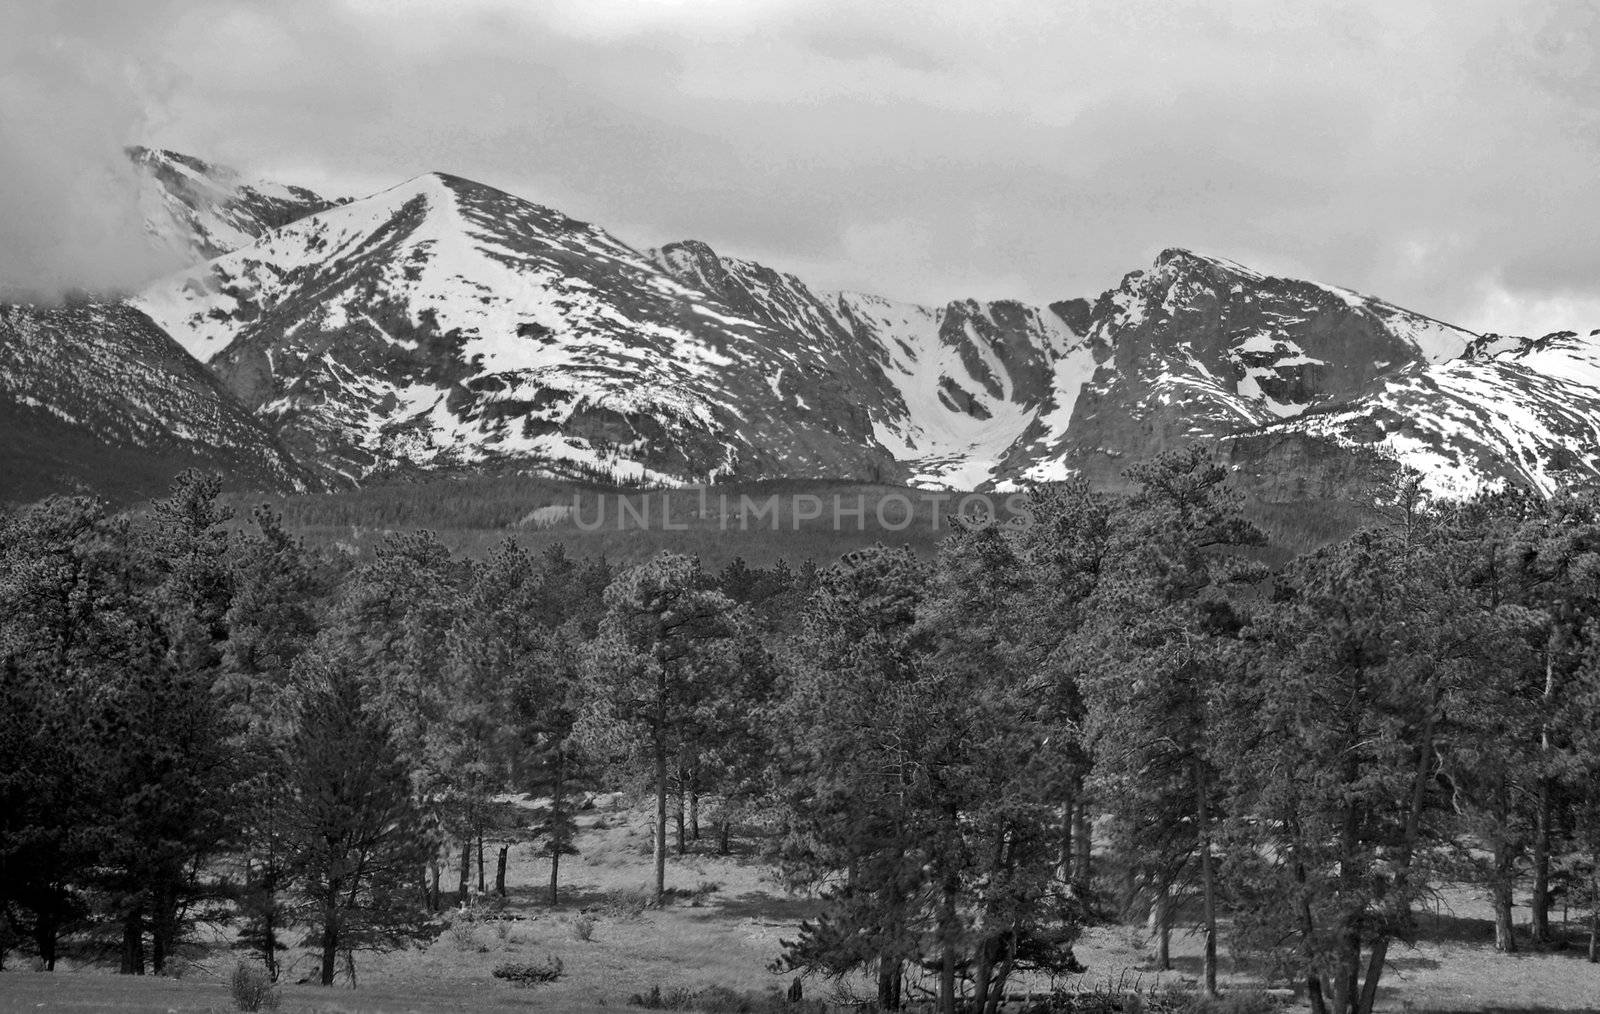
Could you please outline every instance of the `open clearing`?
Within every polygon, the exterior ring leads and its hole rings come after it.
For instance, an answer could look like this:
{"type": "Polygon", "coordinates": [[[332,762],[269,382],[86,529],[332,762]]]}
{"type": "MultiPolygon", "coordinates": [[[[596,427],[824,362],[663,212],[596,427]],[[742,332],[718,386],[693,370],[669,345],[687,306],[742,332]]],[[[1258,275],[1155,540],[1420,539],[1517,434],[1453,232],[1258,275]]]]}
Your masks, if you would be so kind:
{"type": "MultiPolygon", "coordinates": [[[[642,809],[603,809],[583,814],[580,854],[564,860],[562,906],[553,910],[544,902],[548,865],[525,845],[513,846],[507,874],[512,899],[501,914],[456,923],[425,949],[357,957],[357,989],[294,983],[311,972],[311,958],[294,954],[282,991],[281,1014],[398,1014],[402,1012],[617,1011],[636,993],[699,989],[715,984],[757,993],[788,986],[793,977],[768,971],[781,943],[813,909],[809,900],[789,896],[768,878],[766,865],[747,855],[715,856],[711,840],[668,862],[668,885],[679,897],[662,910],[642,909],[650,874],[649,815],[642,809]],[[565,972],[556,983],[522,988],[492,977],[492,969],[504,962],[537,962],[559,956],[565,972]],[[593,921],[589,940],[579,938],[583,920],[593,921]]],[[[1393,1011],[1600,1011],[1600,966],[1587,964],[1575,925],[1573,946],[1559,952],[1503,955],[1493,952],[1489,905],[1469,891],[1444,891],[1438,911],[1423,917],[1425,938],[1415,949],[1397,949],[1385,978],[1380,1009],[1393,1011]]],[[[66,964],[54,974],[12,968],[0,974],[0,1011],[222,1012],[234,1009],[226,979],[236,959],[221,935],[194,948],[180,978],[120,977],[99,966],[66,964]]],[[[1200,940],[1180,931],[1173,938],[1174,971],[1157,973],[1142,925],[1091,926],[1076,949],[1087,982],[1192,982],[1199,969],[1200,940]]],[[[1223,956],[1224,986],[1261,985],[1250,967],[1223,956]]],[[[829,984],[808,979],[807,997],[829,996],[829,984]]]]}

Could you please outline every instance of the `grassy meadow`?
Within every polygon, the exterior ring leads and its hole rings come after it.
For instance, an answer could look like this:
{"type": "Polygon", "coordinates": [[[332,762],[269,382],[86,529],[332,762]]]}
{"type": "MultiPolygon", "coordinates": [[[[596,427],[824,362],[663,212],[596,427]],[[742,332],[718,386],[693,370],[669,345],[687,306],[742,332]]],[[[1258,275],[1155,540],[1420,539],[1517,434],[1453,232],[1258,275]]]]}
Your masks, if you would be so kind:
{"type": "MultiPolygon", "coordinates": [[[[668,885],[675,901],[661,910],[646,907],[651,866],[648,807],[601,796],[602,805],[582,814],[578,853],[563,862],[564,895],[558,908],[547,905],[548,865],[525,845],[513,845],[508,866],[508,903],[450,913],[450,925],[426,947],[356,957],[356,987],[343,978],[331,989],[297,981],[313,973],[310,954],[293,952],[280,990],[280,1014],[453,1014],[459,1012],[553,1011],[580,1014],[635,1009],[629,999],[655,990],[679,1010],[719,1010],[709,986],[754,996],[788,988],[794,976],[769,971],[782,943],[815,908],[808,899],[784,893],[748,841],[735,837],[731,856],[719,856],[710,836],[668,862],[668,885]],[[553,983],[521,987],[493,976],[503,963],[537,963],[559,957],[564,973],[553,983]]],[[[1415,948],[1392,951],[1378,1006],[1381,1011],[1588,1011],[1600,1008],[1600,967],[1586,963],[1578,927],[1572,926],[1572,946],[1555,952],[1496,953],[1488,903],[1472,890],[1447,888],[1421,920],[1422,938],[1415,948]]],[[[221,928],[203,926],[203,938],[186,950],[177,977],[116,976],[101,964],[67,961],[53,974],[12,967],[0,974],[0,1011],[104,1011],[197,1014],[234,1010],[227,978],[239,959],[221,928]]],[[[1111,920],[1088,927],[1074,950],[1087,972],[1057,981],[1018,983],[1018,989],[1060,988],[1098,993],[1193,986],[1200,966],[1200,938],[1174,931],[1171,971],[1160,971],[1144,923],[1111,920]]],[[[1224,956],[1222,986],[1237,995],[1277,986],[1280,1000],[1288,993],[1262,967],[1224,956]]],[[[807,979],[802,985],[806,998],[848,1001],[867,985],[807,979]]],[[[1106,869],[1099,887],[1113,894],[1115,871],[1106,869]]]]}

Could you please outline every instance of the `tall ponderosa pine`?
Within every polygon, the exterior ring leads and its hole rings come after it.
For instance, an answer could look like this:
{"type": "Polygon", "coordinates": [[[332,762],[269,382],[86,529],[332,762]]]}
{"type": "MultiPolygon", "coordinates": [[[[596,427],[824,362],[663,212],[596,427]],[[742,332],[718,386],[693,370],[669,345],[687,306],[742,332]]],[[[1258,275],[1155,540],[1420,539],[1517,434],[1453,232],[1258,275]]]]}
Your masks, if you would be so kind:
{"type": "Polygon", "coordinates": [[[109,806],[103,882],[124,924],[122,971],[142,974],[145,966],[143,935],[150,934],[152,970],[164,973],[194,902],[217,890],[203,879],[208,861],[225,850],[237,835],[243,774],[234,743],[237,731],[216,694],[227,631],[225,619],[231,598],[231,576],[227,558],[229,512],[217,503],[220,480],[192,471],[179,476],[170,496],[152,504],[149,529],[124,553],[119,595],[136,598],[146,608],[128,615],[126,654],[118,658],[100,705],[108,744],[103,753],[109,806]]]}
{"type": "Polygon", "coordinates": [[[606,611],[587,661],[597,689],[585,722],[590,741],[627,761],[635,772],[645,775],[656,796],[654,886],[657,905],[664,901],[668,788],[674,761],[694,747],[695,734],[705,729],[695,721],[704,699],[726,671],[736,645],[743,640],[749,622],[734,602],[712,587],[695,560],[676,554],[665,553],[618,576],[605,591],[606,611]]]}
{"type": "Polygon", "coordinates": [[[30,938],[45,968],[55,968],[59,936],[90,909],[90,890],[106,844],[107,769],[101,762],[107,745],[106,724],[97,720],[119,659],[129,650],[129,640],[140,628],[139,589],[122,580],[122,557],[131,550],[125,521],[107,517],[103,505],[83,497],[47,499],[0,519],[0,598],[8,606],[0,615],[0,918],[30,938]]]}
{"type": "MultiPolygon", "coordinates": [[[[459,613],[459,592],[466,569],[430,531],[393,535],[378,548],[374,559],[351,574],[331,618],[330,636],[358,661],[361,678],[375,712],[387,722],[410,775],[425,827],[441,836],[436,843],[442,850],[445,828],[459,844],[459,893],[464,896],[469,882],[472,831],[450,779],[448,751],[439,748],[450,739],[447,712],[451,706],[449,634],[459,613]]],[[[443,857],[438,851],[430,859],[435,880],[443,857]]]]}
{"type": "Polygon", "coordinates": [[[1372,1009],[1391,943],[1413,939],[1415,906],[1428,889],[1427,862],[1449,829],[1437,775],[1450,695],[1481,662],[1481,613],[1473,609],[1469,592],[1437,579],[1450,568],[1427,539],[1428,517],[1418,510],[1405,527],[1370,531],[1296,561],[1282,579],[1276,600],[1251,629],[1261,641],[1252,678],[1235,685],[1224,757],[1234,795],[1230,808],[1238,927],[1245,938],[1267,946],[1293,941],[1280,958],[1305,981],[1316,1014],[1368,1014],[1372,1009]]]}
{"type": "Polygon", "coordinates": [[[778,859],[789,884],[823,891],[824,912],[803,925],[798,939],[786,943],[784,961],[788,966],[836,976],[867,968],[876,974],[878,1007],[898,1011],[903,1002],[907,969],[923,955],[921,935],[928,929],[918,908],[930,858],[922,818],[929,801],[918,754],[928,730],[925,700],[914,685],[912,637],[919,606],[927,591],[927,570],[910,551],[876,547],[851,554],[821,573],[816,592],[808,604],[781,708],[773,717],[775,743],[772,791],[787,826],[778,859]]]}
{"type": "Polygon", "coordinates": [[[303,656],[295,671],[304,690],[288,755],[287,789],[282,816],[296,892],[301,901],[299,921],[311,927],[305,942],[319,954],[319,982],[333,984],[340,954],[351,955],[358,950],[388,950],[430,937],[432,931],[415,875],[432,852],[412,792],[410,775],[385,719],[363,705],[364,689],[353,671],[357,663],[339,648],[325,647],[303,656]]]}
{"type": "Polygon", "coordinates": [[[1167,885],[1185,857],[1192,855],[1200,896],[1204,948],[1202,980],[1205,991],[1216,992],[1218,878],[1214,846],[1223,795],[1215,759],[1216,695],[1238,666],[1234,643],[1241,621],[1234,589],[1263,576],[1264,571],[1238,556],[1240,549],[1261,544],[1265,537],[1242,516],[1238,497],[1226,485],[1227,471],[1197,446],[1130,469],[1127,476],[1139,486],[1115,513],[1107,558],[1088,609],[1086,642],[1092,658],[1083,686],[1094,753],[1093,784],[1113,822],[1129,832],[1124,839],[1139,864],[1152,869],[1160,885],[1167,885]],[[1188,841],[1131,830],[1148,827],[1188,829],[1188,841]]]}
{"type": "Polygon", "coordinates": [[[1017,606],[1030,642],[1029,663],[1041,705],[1048,710],[1052,726],[1052,749],[1061,762],[1053,795],[1060,801],[1058,870],[1080,899],[1088,900],[1092,883],[1090,809],[1086,788],[1092,759],[1085,729],[1087,718],[1082,686],[1092,660],[1093,629],[1087,624],[1096,591],[1111,562],[1113,503],[1109,497],[1093,492],[1086,480],[1078,479],[1031,491],[1026,502],[1030,522],[1009,533],[1017,554],[1031,576],[1030,592],[1017,606]]]}

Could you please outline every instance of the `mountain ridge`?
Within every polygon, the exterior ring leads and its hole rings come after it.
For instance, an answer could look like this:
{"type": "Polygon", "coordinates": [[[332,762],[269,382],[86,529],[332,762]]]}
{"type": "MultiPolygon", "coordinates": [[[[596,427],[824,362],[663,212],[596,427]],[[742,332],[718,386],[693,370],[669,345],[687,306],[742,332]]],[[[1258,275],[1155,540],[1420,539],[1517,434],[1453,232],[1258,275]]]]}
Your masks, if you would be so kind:
{"type": "Polygon", "coordinates": [[[1600,412],[1591,336],[1485,336],[1336,285],[1276,276],[1184,247],[1170,247],[1102,293],[1047,302],[953,298],[935,306],[813,288],[800,277],[687,239],[639,250],[600,227],[451,172],[428,172],[366,198],[333,201],[304,188],[246,182],[238,173],[177,153],[136,148],[130,155],[164,195],[155,231],[199,254],[230,246],[154,283],[129,302],[209,371],[314,483],[339,487],[403,469],[501,468],[645,484],[786,478],[847,479],[961,489],[1007,489],[1079,475],[1114,486],[1129,463],[1199,440],[1268,486],[1271,462],[1355,460],[1422,467],[1436,491],[1455,494],[1508,480],[1547,489],[1600,474],[1600,460],[1585,450],[1600,412]]]}

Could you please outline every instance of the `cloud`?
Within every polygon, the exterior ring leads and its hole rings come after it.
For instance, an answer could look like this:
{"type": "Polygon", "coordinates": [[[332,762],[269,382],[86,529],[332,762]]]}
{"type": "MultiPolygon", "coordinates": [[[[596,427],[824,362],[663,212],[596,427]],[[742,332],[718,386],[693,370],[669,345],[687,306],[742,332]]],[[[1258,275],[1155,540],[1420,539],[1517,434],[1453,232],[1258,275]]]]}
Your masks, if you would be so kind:
{"type": "MultiPolygon", "coordinates": [[[[54,20],[30,29],[81,46],[66,96],[116,88],[129,67],[160,69],[100,114],[80,100],[61,104],[81,148],[116,149],[141,125],[164,145],[340,192],[364,192],[431,168],[459,172],[602,224],[637,246],[690,237],[797,272],[817,284],[929,301],[1010,294],[1040,301],[1096,293],[1167,246],[1188,245],[1272,269],[1349,285],[1475,328],[1515,332],[1600,305],[1600,234],[1584,225],[1599,215],[1596,18],[1586,0],[1316,3],[1117,0],[913,3],[828,0],[461,0],[445,3],[215,0],[207,3],[50,6],[54,20]],[[107,26],[110,7],[139,12],[107,26]]],[[[5,91],[53,105],[36,60],[5,91]]],[[[50,241],[35,224],[22,245],[50,241]]]]}
{"type": "MultiPolygon", "coordinates": [[[[68,290],[113,292],[143,282],[167,265],[146,240],[139,212],[137,178],[122,148],[140,140],[151,128],[150,109],[161,84],[155,75],[96,39],[78,33],[66,9],[55,4],[7,5],[0,17],[0,181],[0,299],[28,301],[53,299],[68,290]]],[[[119,12],[107,7],[107,21],[118,22],[119,12]]]]}

